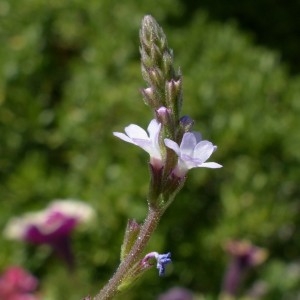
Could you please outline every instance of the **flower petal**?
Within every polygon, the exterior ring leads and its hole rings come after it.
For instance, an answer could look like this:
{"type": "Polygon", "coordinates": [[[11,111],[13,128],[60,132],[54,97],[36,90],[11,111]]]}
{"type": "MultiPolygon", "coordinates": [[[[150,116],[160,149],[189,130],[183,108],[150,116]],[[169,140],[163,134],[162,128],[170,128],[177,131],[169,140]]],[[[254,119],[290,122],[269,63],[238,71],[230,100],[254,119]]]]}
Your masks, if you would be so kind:
{"type": "Polygon", "coordinates": [[[190,132],[184,134],[180,145],[180,149],[181,153],[188,154],[186,155],[192,156],[192,154],[196,145],[197,145],[197,141],[196,136],[194,133],[190,132]]]}
{"type": "Polygon", "coordinates": [[[150,139],[152,143],[153,150],[155,150],[156,154],[155,156],[160,158],[161,160],[161,151],[159,141],[159,136],[161,127],[161,123],[158,123],[154,118],[150,123],[147,130],[148,130],[150,138],[150,139]]]}
{"type": "Polygon", "coordinates": [[[196,139],[197,144],[198,143],[202,140],[202,136],[200,132],[192,131],[194,132],[192,132],[196,139]]]}
{"type": "Polygon", "coordinates": [[[158,254],[157,257],[157,268],[159,271],[159,276],[164,276],[165,274],[165,265],[171,263],[171,254],[170,252],[166,254],[158,254]]]}
{"type": "Polygon", "coordinates": [[[156,121],[158,120],[154,119],[149,123],[147,130],[148,130],[150,139],[153,140],[159,133],[161,126],[161,124],[156,121]]]}
{"type": "Polygon", "coordinates": [[[222,168],[223,166],[217,163],[213,162],[204,162],[206,163],[202,163],[199,167],[214,168],[222,168]]]}
{"type": "Polygon", "coordinates": [[[132,139],[128,137],[128,136],[123,133],[117,132],[113,132],[113,135],[129,143],[135,144],[132,140],[132,139]]]}
{"type": "Polygon", "coordinates": [[[139,126],[134,124],[130,124],[129,126],[125,127],[125,131],[127,135],[131,138],[142,139],[146,139],[148,140],[149,138],[147,133],[144,129],[139,126]]]}
{"type": "Polygon", "coordinates": [[[133,138],[132,140],[134,143],[134,144],[138,146],[144,150],[152,156],[153,148],[152,144],[150,140],[140,139],[133,138]]]}
{"type": "Polygon", "coordinates": [[[180,155],[180,149],[177,143],[167,138],[165,138],[164,141],[165,145],[169,148],[173,150],[179,157],[180,155]]]}
{"type": "Polygon", "coordinates": [[[203,162],[205,162],[211,155],[214,151],[214,145],[210,142],[205,140],[198,143],[195,148],[194,151],[193,157],[202,161],[203,162]]]}
{"type": "Polygon", "coordinates": [[[186,170],[186,171],[192,168],[193,168],[197,167],[200,162],[196,161],[189,156],[183,155],[179,158],[178,162],[178,166],[180,169],[181,170],[186,170]]]}

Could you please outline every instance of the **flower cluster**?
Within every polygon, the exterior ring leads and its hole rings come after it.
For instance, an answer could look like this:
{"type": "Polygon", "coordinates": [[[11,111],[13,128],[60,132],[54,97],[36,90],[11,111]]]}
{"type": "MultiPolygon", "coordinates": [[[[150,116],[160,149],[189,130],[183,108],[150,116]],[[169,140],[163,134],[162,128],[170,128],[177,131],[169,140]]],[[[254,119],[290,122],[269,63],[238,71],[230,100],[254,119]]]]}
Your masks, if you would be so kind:
{"type": "MultiPolygon", "coordinates": [[[[175,152],[178,157],[177,164],[173,171],[176,176],[180,177],[184,177],[188,170],[198,167],[215,168],[223,167],[219,164],[214,162],[206,162],[212,154],[217,148],[217,147],[207,140],[202,140],[201,134],[197,132],[187,132],[183,134],[180,146],[174,141],[168,138],[164,138],[164,145],[175,152]]],[[[150,163],[161,166],[165,164],[163,160],[163,153],[165,152],[162,148],[159,142],[159,138],[161,127],[161,123],[158,123],[154,118],[150,123],[148,127],[149,137],[146,132],[146,131],[137,125],[132,124],[125,128],[125,132],[126,134],[118,132],[114,132],[114,135],[125,141],[133,144],[145,150],[150,156],[150,163]]]]}

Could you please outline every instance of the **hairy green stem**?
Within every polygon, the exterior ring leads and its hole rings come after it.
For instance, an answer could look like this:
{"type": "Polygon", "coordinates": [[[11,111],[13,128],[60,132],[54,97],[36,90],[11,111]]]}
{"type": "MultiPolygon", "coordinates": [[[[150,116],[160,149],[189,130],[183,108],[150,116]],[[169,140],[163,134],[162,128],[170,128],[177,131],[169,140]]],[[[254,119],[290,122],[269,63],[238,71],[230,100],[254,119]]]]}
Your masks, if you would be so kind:
{"type": "Polygon", "coordinates": [[[94,300],[107,300],[112,299],[118,292],[118,288],[122,282],[126,275],[128,271],[142,256],[144,250],[152,234],[155,230],[159,222],[164,210],[159,209],[155,209],[149,208],[148,214],[137,238],[132,248],[129,253],[120,265],[113,276],[109,281],[103,288],[94,298],[94,300]]]}

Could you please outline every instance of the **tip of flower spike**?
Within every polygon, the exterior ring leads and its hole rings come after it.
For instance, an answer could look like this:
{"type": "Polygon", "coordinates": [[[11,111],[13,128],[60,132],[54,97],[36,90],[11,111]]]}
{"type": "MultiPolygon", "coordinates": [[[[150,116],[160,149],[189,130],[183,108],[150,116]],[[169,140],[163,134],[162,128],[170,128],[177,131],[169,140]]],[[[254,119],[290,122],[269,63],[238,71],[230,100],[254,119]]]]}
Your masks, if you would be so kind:
{"type": "Polygon", "coordinates": [[[145,15],[142,20],[142,27],[145,27],[149,29],[155,27],[159,27],[159,26],[157,22],[153,16],[151,15],[145,15]]]}
{"type": "Polygon", "coordinates": [[[152,22],[154,21],[154,17],[153,19],[152,15],[145,15],[142,20],[143,23],[152,22]]]}

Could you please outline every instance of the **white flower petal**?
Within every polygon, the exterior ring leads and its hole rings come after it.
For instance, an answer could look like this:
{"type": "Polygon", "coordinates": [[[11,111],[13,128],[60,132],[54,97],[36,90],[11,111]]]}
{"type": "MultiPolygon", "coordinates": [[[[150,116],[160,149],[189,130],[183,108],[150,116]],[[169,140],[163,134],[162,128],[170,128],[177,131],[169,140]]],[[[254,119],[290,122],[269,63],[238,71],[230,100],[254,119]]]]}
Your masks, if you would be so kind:
{"type": "Polygon", "coordinates": [[[154,118],[150,123],[147,130],[148,130],[153,149],[156,153],[154,156],[161,159],[161,151],[159,141],[159,135],[161,127],[161,125],[162,124],[158,123],[154,118]]]}
{"type": "Polygon", "coordinates": [[[194,151],[193,157],[202,161],[203,162],[205,162],[211,155],[214,151],[214,146],[211,142],[207,141],[202,141],[198,143],[195,148],[194,151]]]}
{"type": "Polygon", "coordinates": [[[164,141],[165,145],[169,148],[173,150],[179,157],[180,155],[180,149],[177,143],[167,138],[165,138],[164,141]]]}
{"type": "Polygon", "coordinates": [[[206,163],[202,163],[199,167],[214,168],[220,168],[223,166],[219,164],[214,162],[204,162],[206,163]]]}
{"type": "Polygon", "coordinates": [[[113,132],[113,135],[129,143],[135,144],[132,140],[132,139],[128,137],[128,136],[123,133],[117,132],[113,132]]]}
{"type": "Polygon", "coordinates": [[[70,217],[76,218],[78,222],[86,222],[90,220],[95,217],[95,212],[93,208],[91,206],[84,202],[78,200],[72,199],[58,199],[54,201],[53,201],[49,207],[48,206],[48,211],[51,212],[59,212],[70,217]]]}
{"type": "Polygon", "coordinates": [[[197,144],[198,143],[202,140],[202,136],[200,132],[196,132],[194,131],[192,132],[196,139],[197,144]]]}
{"type": "Polygon", "coordinates": [[[196,136],[191,132],[189,132],[184,134],[180,145],[180,149],[181,153],[184,153],[190,156],[192,156],[193,151],[197,143],[196,136]]]}
{"type": "Polygon", "coordinates": [[[159,134],[161,126],[162,125],[155,120],[157,119],[153,119],[149,124],[147,129],[149,133],[150,139],[152,140],[159,134]]]}
{"type": "Polygon", "coordinates": [[[144,150],[151,155],[152,151],[153,153],[153,148],[152,144],[150,140],[140,139],[133,138],[132,141],[133,139],[134,144],[138,146],[144,150]]]}
{"type": "Polygon", "coordinates": [[[182,155],[179,160],[178,164],[180,164],[180,168],[183,169],[189,170],[189,169],[197,167],[199,162],[194,162],[196,161],[192,159],[192,158],[188,156],[182,155]]]}
{"type": "Polygon", "coordinates": [[[76,219],[78,223],[85,223],[95,217],[95,211],[87,204],[83,202],[77,200],[69,199],[64,200],[58,199],[51,203],[48,207],[41,211],[31,213],[27,213],[20,217],[15,217],[10,220],[7,224],[4,230],[4,236],[10,239],[22,240],[26,239],[26,235],[29,227],[36,226],[40,232],[45,233],[52,233],[55,229],[61,225],[61,220],[57,220],[57,222],[49,222],[49,218],[53,213],[57,212],[67,217],[71,217],[76,219]]]}
{"type": "Polygon", "coordinates": [[[145,139],[149,139],[147,132],[142,128],[140,126],[133,124],[128,125],[130,126],[125,127],[125,131],[127,135],[131,138],[145,139]]]}
{"type": "Polygon", "coordinates": [[[3,233],[6,238],[11,239],[21,240],[24,239],[28,224],[27,224],[26,220],[22,219],[23,218],[14,217],[8,222],[5,228],[3,233]]]}

